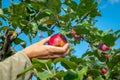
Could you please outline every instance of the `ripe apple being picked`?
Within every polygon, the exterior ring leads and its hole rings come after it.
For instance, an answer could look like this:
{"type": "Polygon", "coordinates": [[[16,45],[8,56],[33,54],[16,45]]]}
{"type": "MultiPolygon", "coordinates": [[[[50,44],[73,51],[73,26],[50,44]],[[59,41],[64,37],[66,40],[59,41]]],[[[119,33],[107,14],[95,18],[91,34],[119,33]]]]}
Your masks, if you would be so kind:
{"type": "Polygon", "coordinates": [[[61,34],[57,33],[58,34],[55,34],[52,36],[51,37],[49,41],[48,40],[48,45],[51,45],[59,47],[63,47],[67,42],[66,38],[61,34]]]}

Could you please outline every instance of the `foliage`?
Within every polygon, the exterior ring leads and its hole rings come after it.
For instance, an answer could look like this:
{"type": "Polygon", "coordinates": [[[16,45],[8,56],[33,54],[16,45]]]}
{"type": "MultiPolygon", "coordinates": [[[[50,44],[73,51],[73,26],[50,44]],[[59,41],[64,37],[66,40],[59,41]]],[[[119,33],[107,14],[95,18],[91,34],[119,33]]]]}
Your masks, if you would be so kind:
{"type": "Polygon", "coordinates": [[[71,45],[71,49],[70,54],[65,58],[58,58],[54,60],[44,60],[34,59],[32,60],[33,66],[32,66],[28,68],[18,75],[18,77],[23,74],[30,70],[35,68],[37,70],[37,74],[36,77],[41,80],[94,80],[104,80],[106,79],[111,80],[116,79],[120,79],[120,72],[119,74],[120,68],[119,69],[120,63],[120,49],[115,49],[114,47],[117,40],[119,39],[120,35],[120,30],[113,32],[112,30],[108,30],[106,31],[100,30],[96,27],[95,26],[96,20],[94,19],[98,16],[102,16],[98,8],[98,4],[96,1],[92,0],[80,0],[77,2],[74,0],[20,0],[19,2],[15,3],[15,2],[11,0],[11,5],[7,8],[0,9],[0,16],[2,20],[0,22],[0,49],[1,47],[0,56],[0,60],[2,60],[13,54],[10,53],[15,53],[13,45],[18,45],[19,43],[22,47],[26,47],[26,41],[20,37],[18,36],[23,33],[28,37],[31,43],[34,38],[39,34],[43,37],[43,32],[45,32],[49,35],[52,35],[55,31],[56,33],[55,28],[58,28],[58,32],[66,36],[66,37],[71,45]],[[87,48],[84,54],[80,57],[75,56],[74,54],[74,50],[73,46],[76,46],[76,44],[80,44],[81,40],[89,44],[88,49],[87,48]],[[101,42],[105,44],[110,47],[110,50],[104,51],[99,50],[98,47],[101,42]],[[81,39],[77,39],[72,36],[71,33],[71,29],[74,29],[78,35],[82,35],[81,39]],[[102,66],[108,68],[108,70],[107,74],[103,74],[101,71],[102,66]],[[57,67],[58,62],[64,69],[61,70],[60,67],[57,67]],[[105,54],[109,54],[109,59],[106,59],[105,54]],[[4,26],[3,22],[9,23],[8,24],[4,26]],[[21,29],[18,32],[17,29],[21,29]]]}

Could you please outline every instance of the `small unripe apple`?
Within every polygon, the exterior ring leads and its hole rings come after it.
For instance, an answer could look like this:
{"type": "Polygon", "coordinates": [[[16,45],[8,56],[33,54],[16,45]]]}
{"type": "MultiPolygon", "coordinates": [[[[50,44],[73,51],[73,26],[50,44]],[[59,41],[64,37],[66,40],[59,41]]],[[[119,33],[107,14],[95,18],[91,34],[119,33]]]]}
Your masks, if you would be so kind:
{"type": "Polygon", "coordinates": [[[101,69],[101,70],[103,74],[106,74],[108,71],[108,69],[104,67],[101,69]]]}
{"type": "Polygon", "coordinates": [[[58,34],[55,34],[52,36],[51,37],[49,41],[48,40],[48,45],[54,45],[52,46],[62,47],[67,43],[67,39],[61,34],[57,33],[58,34]]]}
{"type": "Polygon", "coordinates": [[[109,50],[111,48],[109,47],[103,43],[100,43],[98,48],[103,51],[109,50]]]}
{"type": "Polygon", "coordinates": [[[106,59],[109,59],[109,54],[105,54],[106,59]]]}
{"type": "Polygon", "coordinates": [[[73,28],[71,31],[72,36],[77,39],[80,39],[81,37],[81,35],[77,35],[75,30],[73,28]]]}

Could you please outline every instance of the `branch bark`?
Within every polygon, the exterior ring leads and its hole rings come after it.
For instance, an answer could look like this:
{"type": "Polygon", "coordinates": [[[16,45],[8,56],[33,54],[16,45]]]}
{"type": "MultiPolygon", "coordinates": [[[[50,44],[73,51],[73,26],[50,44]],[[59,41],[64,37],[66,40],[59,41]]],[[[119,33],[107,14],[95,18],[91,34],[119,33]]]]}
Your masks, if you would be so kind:
{"type": "Polygon", "coordinates": [[[2,47],[0,51],[0,60],[1,60],[9,56],[10,56],[15,53],[15,50],[13,49],[12,45],[11,45],[14,40],[17,36],[17,35],[18,34],[14,35],[14,31],[10,31],[9,29],[6,29],[4,33],[4,37],[3,42],[4,42],[2,47]]]}

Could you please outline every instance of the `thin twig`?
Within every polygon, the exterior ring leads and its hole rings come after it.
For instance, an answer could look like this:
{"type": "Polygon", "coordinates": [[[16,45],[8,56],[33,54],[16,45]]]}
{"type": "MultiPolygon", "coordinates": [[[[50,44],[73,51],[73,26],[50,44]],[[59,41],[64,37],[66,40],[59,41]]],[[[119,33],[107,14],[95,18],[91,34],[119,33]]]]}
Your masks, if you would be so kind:
{"type": "Polygon", "coordinates": [[[53,75],[55,74],[52,74],[52,73],[49,68],[47,64],[45,64],[46,67],[49,73],[49,74],[53,75]]]}

